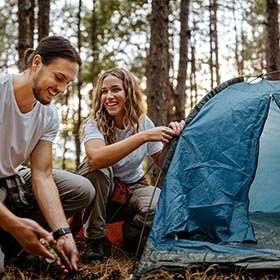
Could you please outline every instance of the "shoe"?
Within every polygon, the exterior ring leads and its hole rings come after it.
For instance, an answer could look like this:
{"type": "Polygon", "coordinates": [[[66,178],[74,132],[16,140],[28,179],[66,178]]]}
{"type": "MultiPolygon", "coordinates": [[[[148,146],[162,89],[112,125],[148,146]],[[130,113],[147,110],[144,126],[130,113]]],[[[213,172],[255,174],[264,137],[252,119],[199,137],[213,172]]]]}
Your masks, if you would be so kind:
{"type": "Polygon", "coordinates": [[[125,238],[124,239],[123,248],[127,253],[131,254],[135,254],[137,250],[138,246],[138,242],[140,241],[136,240],[129,240],[125,238]]]}
{"type": "Polygon", "coordinates": [[[104,242],[105,238],[100,238],[102,239],[86,239],[85,241],[86,243],[85,248],[85,252],[83,256],[83,259],[87,261],[96,260],[101,260],[104,258],[105,254],[105,247],[104,242]]]}
{"type": "Polygon", "coordinates": [[[127,252],[131,254],[134,254],[137,250],[138,245],[139,241],[139,238],[137,238],[131,239],[127,237],[126,225],[124,222],[122,226],[123,238],[123,249],[127,252]]]}

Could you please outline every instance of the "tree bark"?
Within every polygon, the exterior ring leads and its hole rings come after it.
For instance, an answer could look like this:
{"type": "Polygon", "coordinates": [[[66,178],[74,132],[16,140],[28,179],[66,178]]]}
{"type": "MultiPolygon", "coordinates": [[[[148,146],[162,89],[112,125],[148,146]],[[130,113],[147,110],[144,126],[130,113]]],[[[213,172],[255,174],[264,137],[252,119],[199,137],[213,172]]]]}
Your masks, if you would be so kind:
{"type": "MultiPolygon", "coordinates": [[[[234,25],[235,39],[234,53],[236,68],[237,66],[237,72],[239,76],[242,76],[244,72],[244,50],[243,39],[244,35],[243,26],[241,23],[241,36],[239,33],[237,26],[236,7],[236,1],[234,0],[232,2],[232,12],[234,25]],[[240,50],[241,47],[241,52],[240,50]]],[[[242,24],[243,22],[243,17],[242,19],[242,24]]]]}
{"type": "MultiPolygon", "coordinates": [[[[94,87],[98,77],[98,72],[97,68],[99,57],[99,53],[97,45],[98,44],[97,31],[98,21],[96,9],[96,0],[93,0],[93,7],[91,21],[91,44],[93,61],[92,62],[92,83],[93,87],[94,87]]],[[[91,94],[90,99],[92,102],[92,92],[89,94],[91,94]]]]}
{"type": "MultiPolygon", "coordinates": [[[[167,125],[167,97],[170,91],[169,74],[169,55],[168,32],[168,16],[169,0],[153,0],[152,3],[151,26],[151,32],[150,43],[147,67],[147,93],[148,115],[156,126],[163,125],[167,125]]],[[[154,184],[157,176],[155,167],[150,172],[151,183],[154,184]]]]}
{"type": "MultiPolygon", "coordinates": [[[[77,122],[75,126],[75,136],[76,156],[76,171],[78,171],[78,168],[80,164],[81,146],[79,135],[79,128],[81,125],[81,98],[82,100],[81,92],[82,82],[81,69],[79,66],[78,75],[78,103],[77,118],[77,122]]],[[[78,29],[77,33],[78,37],[78,52],[80,55],[82,43],[81,32],[81,14],[82,0],[79,0],[79,7],[77,16],[78,20],[78,29]]]]}
{"type": "Polygon", "coordinates": [[[39,7],[38,22],[38,35],[39,41],[46,36],[50,35],[49,34],[49,23],[50,5],[50,0],[38,0],[39,7]]]}
{"type": "Polygon", "coordinates": [[[34,0],[18,0],[18,21],[19,25],[18,36],[18,44],[17,48],[19,56],[18,65],[19,71],[21,72],[23,71],[25,67],[24,58],[24,51],[28,48],[33,48],[33,44],[34,24],[34,0]]]}
{"type": "MultiPolygon", "coordinates": [[[[279,70],[279,35],[278,11],[279,9],[277,0],[266,0],[266,33],[267,37],[266,44],[266,51],[267,73],[279,70]]],[[[268,74],[267,79],[274,80],[279,80],[279,76],[280,77],[279,73],[274,73],[276,74],[269,75],[268,74]]]]}
{"type": "Polygon", "coordinates": [[[181,0],[180,17],[181,26],[180,35],[180,50],[179,65],[177,83],[175,99],[175,119],[179,121],[180,120],[185,119],[185,115],[186,93],[186,83],[187,73],[188,51],[188,43],[190,35],[188,28],[189,6],[191,0],[181,0]]]}
{"type": "Polygon", "coordinates": [[[151,28],[151,34],[147,70],[147,91],[148,115],[156,125],[166,125],[167,116],[166,101],[166,92],[170,90],[169,86],[168,51],[168,12],[169,0],[153,0],[152,3],[151,28]]]}
{"type": "Polygon", "coordinates": [[[190,107],[191,109],[196,105],[197,101],[198,94],[197,91],[196,74],[196,63],[195,52],[195,48],[193,45],[191,48],[191,65],[190,82],[190,94],[191,92],[190,101],[190,107]]]}
{"type": "Polygon", "coordinates": [[[218,53],[218,46],[217,25],[217,6],[218,8],[217,0],[210,0],[209,3],[209,7],[210,21],[209,25],[210,33],[210,59],[209,64],[210,68],[211,80],[211,88],[215,87],[214,86],[214,80],[216,77],[216,84],[220,84],[219,66],[218,53]]]}
{"type": "MultiPolygon", "coordinates": [[[[66,161],[67,161],[66,157],[66,153],[67,153],[69,149],[67,148],[67,144],[69,140],[69,133],[66,127],[66,130],[62,132],[63,146],[62,163],[62,168],[64,171],[67,167],[66,161]]],[[[65,115],[62,114],[62,124],[68,123],[69,119],[70,106],[68,106],[68,104],[70,93],[70,92],[68,87],[64,96],[63,96],[65,100],[64,104],[65,104],[67,109],[65,115]]]]}

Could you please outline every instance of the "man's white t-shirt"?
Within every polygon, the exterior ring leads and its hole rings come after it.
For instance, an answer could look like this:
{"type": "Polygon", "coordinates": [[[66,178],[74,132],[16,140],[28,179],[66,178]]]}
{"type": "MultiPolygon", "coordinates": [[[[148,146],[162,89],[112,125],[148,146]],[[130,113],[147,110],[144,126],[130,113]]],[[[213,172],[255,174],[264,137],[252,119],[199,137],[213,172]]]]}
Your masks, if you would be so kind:
{"type": "Polygon", "coordinates": [[[7,177],[13,175],[17,172],[17,167],[25,161],[29,157],[39,140],[46,140],[52,142],[57,134],[59,127],[59,119],[57,111],[54,105],[44,105],[39,102],[37,102],[33,109],[27,113],[21,113],[17,104],[15,98],[11,75],[0,75],[0,178],[7,177]]]}
{"type": "MultiPolygon", "coordinates": [[[[136,182],[142,178],[144,174],[142,167],[143,159],[148,155],[152,155],[160,151],[163,146],[161,142],[147,142],[129,154],[118,162],[112,165],[113,169],[114,177],[118,177],[122,182],[127,183],[132,183],[136,182]]],[[[103,134],[98,129],[96,121],[91,118],[85,123],[85,134],[84,143],[92,139],[101,139],[105,141],[103,134]]],[[[140,120],[140,127],[139,131],[141,131],[153,128],[154,126],[153,122],[146,116],[140,120]]],[[[117,141],[120,141],[132,135],[132,129],[129,130],[116,128],[117,134],[117,141]]]]}

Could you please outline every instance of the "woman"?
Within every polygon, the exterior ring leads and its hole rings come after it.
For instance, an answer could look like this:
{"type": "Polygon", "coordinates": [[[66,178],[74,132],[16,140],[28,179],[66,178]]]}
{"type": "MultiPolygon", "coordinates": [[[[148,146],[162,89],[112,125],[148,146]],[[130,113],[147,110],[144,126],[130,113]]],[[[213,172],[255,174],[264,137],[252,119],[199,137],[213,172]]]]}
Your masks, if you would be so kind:
{"type": "MultiPolygon", "coordinates": [[[[86,243],[86,251],[84,258],[89,260],[96,259],[102,259],[104,255],[104,238],[106,234],[106,221],[112,222],[112,214],[115,220],[124,220],[123,229],[124,241],[126,245],[137,244],[154,187],[148,186],[143,177],[142,163],[146,155],[150,156],[160,167],[164,158],[164,148],[174,135],[180,135],[185,125],[185,121],[177,122],[171,122],[168,127],[164,126],[154,127],[153,123],[145,114],[145,110],[142,101],[142,94],[134,76],[129,71],[119,68],[115,68],[102,73],[98,80],[93,102],[93,111],[82,127],[81,136],[85,144],[86,157],[80,168],[80,173],[89,179],[93,184],[96,190],[96,195],[93,203],[85,211],[83,216],[84,232],[86,243]],[[112,201],[122,202],[123,204],[117,214],[113,208],[116,204],[112,201]],[[123,199],[120,189],[127,193],[127,198],[123,199]],[[115,186],[119,187],[116,195],[115,186]]],[[[152,205],[150,209],[146,226],[151,227],[160,189],[156,189],[152,205]]]]}

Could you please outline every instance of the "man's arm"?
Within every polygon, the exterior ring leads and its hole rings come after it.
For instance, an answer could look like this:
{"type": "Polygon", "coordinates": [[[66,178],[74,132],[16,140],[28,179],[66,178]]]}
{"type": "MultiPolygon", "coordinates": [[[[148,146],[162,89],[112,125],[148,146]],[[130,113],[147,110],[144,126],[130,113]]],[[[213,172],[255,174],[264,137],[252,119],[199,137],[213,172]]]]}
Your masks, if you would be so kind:
{"type": "Polygon", "coordinates": [[[32,220],[25,218],[21,218],[15,215],[0,201],[0,222],[1,228],[5,231],[9,232],[19,243],[25,251],[31,254],[53,259],[53,255],[45,248],[39,240],[38,237],[43,237],[47,241],[53,240],[53,238],[49,232],[44,229],[36,222],[32,220]]]}
{"type": "MultiPolygon", "coordinates": [[[[48,141],[40,140],[31,155],[31,164],[32,186],[35,197],[41,211],[53,232],[61,228],[69,227],[68,223],[63,210],[58,190],[55,184],[52,174],[52,143],[48,141]]],[[[74,240],[71,233],[61,236],[57,241],[59,246],[65,253],[71,262],[73,268],[77,270],[77,258],[78,254],[74,240]]]]}

